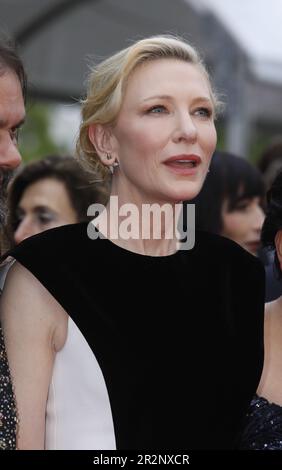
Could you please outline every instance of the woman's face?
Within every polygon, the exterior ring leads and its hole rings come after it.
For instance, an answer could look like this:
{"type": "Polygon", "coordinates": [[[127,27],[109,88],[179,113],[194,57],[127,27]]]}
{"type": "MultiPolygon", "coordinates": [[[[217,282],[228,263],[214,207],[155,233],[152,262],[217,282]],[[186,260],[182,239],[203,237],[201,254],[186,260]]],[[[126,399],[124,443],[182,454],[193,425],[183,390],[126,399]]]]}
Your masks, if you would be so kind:
{"type": "Polygon", "coordinates": [[[203,72],[196,66],[179,60],[163,59],[142,64],[133,72],[128,81],[122,106],[115,125],[111,131],[112,152],[119,163],[119,169],[115,171],[114,176],[118,190],[130,197],[130,202],[138,201],[145,202],[176,202],[193,198],[198,194],[205,178],[216,143],[216,132],[214,124],[214,109],[209,86],[203,72]]]}
{"type": "Polygon", "coordinates": [[[45,178],[34,183],[27,187],[20,200],[17,210],[17,216],[18,224],[14,234],[14,239],[16,244],[20,243],[24,239],[44,231],[48,229],[77,222],[77,215],[71,204],[66,188],[62,182],[53,178],[45,178]]]}
{"type": "Polygon", "coordinates": [[[252,197],[254,198],[240,200],[232,211],[228,211],[228,205],[226,200],[223,206],[222,212],[223,228],[222,235],[231,239],[236,242],[252,254],[256,255],[260,246],[260,238],[261,230],[265,215],[261,206],[261,198],[257,197],[252,197]]]}

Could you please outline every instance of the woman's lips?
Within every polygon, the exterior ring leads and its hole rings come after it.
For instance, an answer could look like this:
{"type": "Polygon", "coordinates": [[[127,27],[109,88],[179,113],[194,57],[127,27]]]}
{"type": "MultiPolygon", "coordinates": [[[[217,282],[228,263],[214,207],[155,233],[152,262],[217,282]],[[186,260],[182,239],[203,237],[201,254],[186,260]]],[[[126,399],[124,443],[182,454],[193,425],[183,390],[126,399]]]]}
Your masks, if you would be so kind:
{"type": "Polygon", "coordinates": [[[174,162],[172,163],[165,163],[168,168],[173,172],[177,174],[186,175],[192,175],[196,174],[198,169],[198,165],[194,166],[182,165],[174,162]]]}
{"type": "Polygon", "coordinates": [[[164,163],[170,170],[177,174],[188,175],[194,175],[197,171],[198,167],[201,162],[201,160],[199,156],[195,155],[179,155],[168,158],[164,163]]]}

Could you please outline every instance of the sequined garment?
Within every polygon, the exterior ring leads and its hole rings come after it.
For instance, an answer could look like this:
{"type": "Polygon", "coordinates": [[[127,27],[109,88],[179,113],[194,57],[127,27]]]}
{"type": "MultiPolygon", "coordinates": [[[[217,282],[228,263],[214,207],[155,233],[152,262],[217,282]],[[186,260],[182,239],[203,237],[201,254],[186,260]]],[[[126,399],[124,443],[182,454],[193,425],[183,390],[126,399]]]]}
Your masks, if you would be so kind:
{"type": "Polygon", "coordinates": [[[252,401],[247,416],[245,428],[240,449],[258,450],[282,450],[282,407],[274,403],[270,403],[266,399],[256,395],[252,401]]]}
{"type": "Polygon", "coordinates": [[[11,379],[4,345],[4,341],[1,326],[0,329],[0,450],[15,450],[16,448],[17,415],[11,379]]]}

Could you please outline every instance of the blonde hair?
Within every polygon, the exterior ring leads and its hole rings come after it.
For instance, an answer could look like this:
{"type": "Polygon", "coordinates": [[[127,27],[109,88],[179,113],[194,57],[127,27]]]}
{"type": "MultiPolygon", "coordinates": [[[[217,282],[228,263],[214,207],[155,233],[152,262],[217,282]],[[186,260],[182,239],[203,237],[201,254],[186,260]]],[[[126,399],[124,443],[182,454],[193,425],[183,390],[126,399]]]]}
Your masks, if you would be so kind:
{"type": "Polygon", "coordinates": [[[126,85],[130,75],[135,69],[138,66],[146,61],[151,61],[161,59],[178,59],[198,66],[205,76],[210,87],[212,100],[216,111],[219,104],[216,94],[212,87],[208,73],[196,49],[178,37],[167,35],[163,36],[155,36],[140,40],[110,57],[91,69],[88,81],[88,86],[86,99],[81,101],[82,105],[82,120],[76,147],[78,155],[83,162],[89,167],[100,175],[102,180],[106,180],[110,175],[109,168],[103,165],[88,135],[88,129],[91,124],[113,124],[117,117],[121,107],[126,85]]]}

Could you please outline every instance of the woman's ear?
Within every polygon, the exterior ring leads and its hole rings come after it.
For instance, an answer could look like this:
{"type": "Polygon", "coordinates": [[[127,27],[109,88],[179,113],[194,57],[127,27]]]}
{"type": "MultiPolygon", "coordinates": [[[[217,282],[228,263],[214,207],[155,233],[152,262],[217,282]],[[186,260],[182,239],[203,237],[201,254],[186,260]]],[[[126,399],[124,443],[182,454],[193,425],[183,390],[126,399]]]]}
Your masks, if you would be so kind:
{"type": "Polygon", "coordinates": [[[88,133],[89,139],[95,148],[97,153],[103,164],[109,166],[114,164],[116,157],[114,150],[114,137],[109,127],[101,124],[91,124],[88,129],[88,133]]]}
{"type": "Polygon", "coordinates": [[[279,261],[281,270],[282,270],[282,230],[278,230],[278,231],[275,236],[275,244],[277,256],[279,261]]]}

